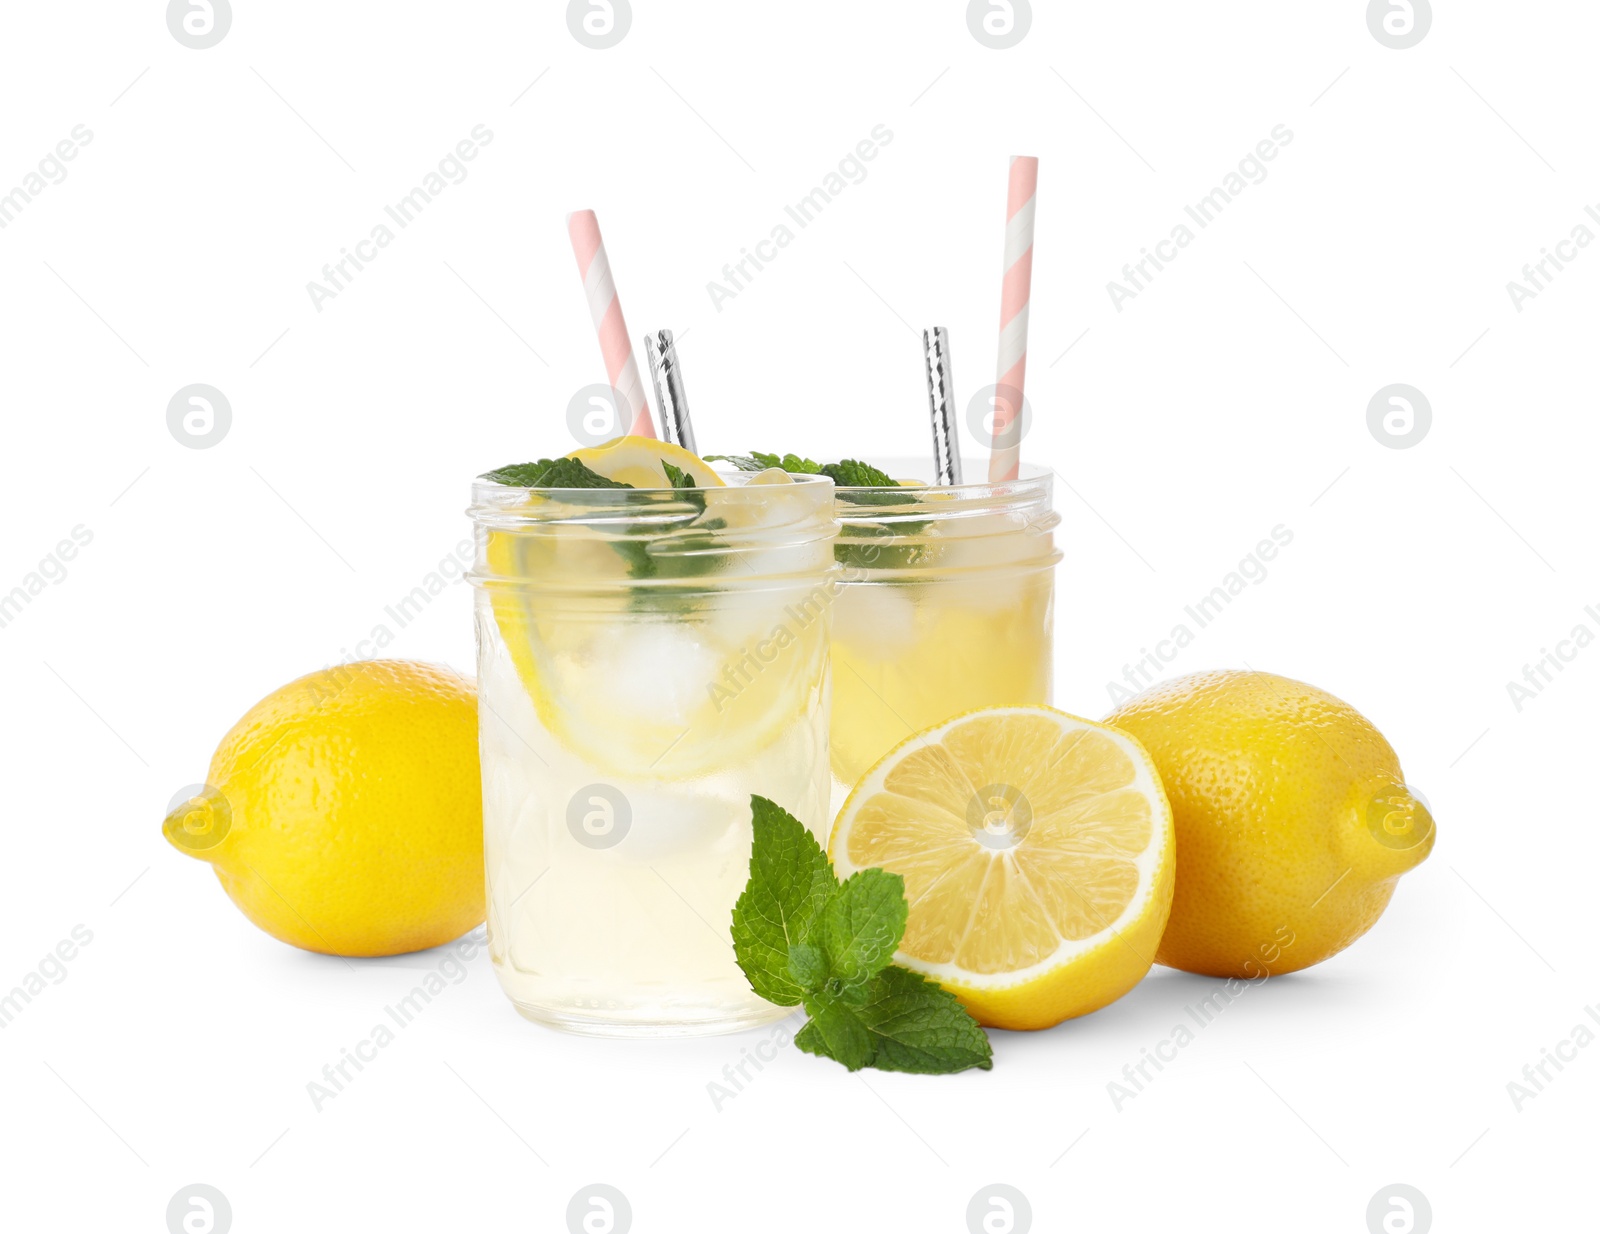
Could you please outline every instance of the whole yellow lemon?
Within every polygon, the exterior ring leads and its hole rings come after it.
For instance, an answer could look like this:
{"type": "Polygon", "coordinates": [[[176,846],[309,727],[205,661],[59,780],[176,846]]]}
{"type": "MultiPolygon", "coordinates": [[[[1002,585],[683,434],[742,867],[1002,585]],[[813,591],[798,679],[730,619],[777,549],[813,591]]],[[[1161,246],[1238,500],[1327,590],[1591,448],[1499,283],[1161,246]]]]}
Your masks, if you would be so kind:
{"type": "Polygon", "coordinates": [[[1312,686],[1263,672],[1215,671],[1161,683],[1119,707],[1104,721],[1136,737],[1154,759],[1172,807],[1177,839],[1176,883],[1172,910],[1155,957],[1158,963],[1200,974],[1251,978],[1301,970],[1340,951],[1372,928],[1388,904],[1400,876],[1427,858],[1435,841],[1435,824],[1425,805],[1407,788],[1397,755],[1377,729],[1348,704],[1312,686]]]}
{"type": "Polygon", "coordinates": [[[485,920],[485,888],[475,686],[447,669],[414,662],[367,661],[326,669],[291,682],[253,706],[224,737],[211,762],[208,783],[196,794],[175,802],[163,824],[164,835],[179,851],[211,863],[225,891],[252,922],[274,937],[310,951],[347,956],[383,956],[426,949],[452,940],[485,920]]]}

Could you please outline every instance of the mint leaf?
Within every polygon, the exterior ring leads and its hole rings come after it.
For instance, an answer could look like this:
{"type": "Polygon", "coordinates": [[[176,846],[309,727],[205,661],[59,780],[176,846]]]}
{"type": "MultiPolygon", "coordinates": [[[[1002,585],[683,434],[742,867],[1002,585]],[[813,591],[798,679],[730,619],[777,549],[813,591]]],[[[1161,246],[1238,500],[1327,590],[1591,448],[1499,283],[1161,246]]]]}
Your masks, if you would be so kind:
{"type": "MultiPolygon", "coordinates": [[[[663,471],[672,489],[702,513],[706,507],[706,498],[695,479],[681,468],[663,460],[662,465],[663,471]]],[[[711,523],[703,525],[709,529],[715,529],[711,523]]],[[[714,525],[719,527],[725,524],[720,520],[714,525]]]]}
{"type": "Polygon", "coordinates": [[[511,487],[532,487],[536,485],[539,477],[551,466],[552,460],[544,459],[529,463],[510,465],[492,470],[483,474],[480,478],[511,487]]]}
{"type": "Polygon", "coordinates": [[[540,487],[590,489],[630,489],[634,486],[602,476],[577,459],[568,457],[554,460],[537,482],[540,487]]]}
{"type": "Polygon", "coordinates": [[[795,1045],[805,1052],[837,1061],[853,1071],[872,1065],[876,1050],[871,1034],[856,1012],[835,997],[819,995],[807,998],[805,1004],[809,1020],[794,1037],[795,1045]]]}
{"type": "Polygon", "coordinates": [[[987,1070],[992,1067],[992,1048],[986,1034],[954,995],[920,974],[898,967],[888,967],[873,980],[876,997],[863,1008],[863,1017],[877,1040],[878,1051],[873,1064],[878,1069],[932,1074],[952,1072],[974,1067],[987,1070]]]}
{"type": "Polygon", "coordinates": [[[779,467],[791,474],[820,474],[825,470],[813,461],[791,453],[781,455],[752,452],[753,459],[763,464],[763,468],[779,467]]]}
{"type": "Polygon", "coordinates": [[[577,459],[565,457],[557,459],[544,459],[530,463],[506,466],[483,474],[482,478],[512,487],[536,487],[602,489],[632,489],[631,485],[611,480],[599,474],[577,459]]]}
{"type": "Polygon", "coordinates": [[[992,1051],[986,1035],[953,995],[916,973],[891,965],[865,983],[866,1000],[858,1003],[825,989],[803,1000],[810,1021],[794,1040],[805,1051],[836,1059],[852,1071],[868,1065],[877,1069],[927,1074],[946,1074],[975,1067],[986,1070],[992,1068],[992,1051]]]}
{"type": "Polygon", "coordinates": [[[902,876],[877,869],[866,869],[850,876],[828,900],[822,919],[822,939],[829,970],[841,983],[852,984],[873,976],[889,964],[905,931],[908,911],[902,876]]]}
{"type": "Polygon", "coordinates": [[[814,836],[794,817],[766,798],[752,796],[753,840],[749,882],[733,908],[732,933],[736,958],[756,994],[774,1003],[788,1007],[800,1003],[806,990],[790,969],[791,948],[804,942],[837,884],[831,866],[814,836]]]}
{"type": "Polygon", "coordinates": [[[788,964],[789,973],[802,990],[812,991],[820,988],[828,975],[828,962],[823,950],[812,944],[803,942],[790,946],[788,964]]]}
{"type": "Polygon", "coordinates": [[[880,469],[861,461],[848,459],[820,468],[820,473],[828,476],[840,487],[899,487],[896,481],[880,469]]]}

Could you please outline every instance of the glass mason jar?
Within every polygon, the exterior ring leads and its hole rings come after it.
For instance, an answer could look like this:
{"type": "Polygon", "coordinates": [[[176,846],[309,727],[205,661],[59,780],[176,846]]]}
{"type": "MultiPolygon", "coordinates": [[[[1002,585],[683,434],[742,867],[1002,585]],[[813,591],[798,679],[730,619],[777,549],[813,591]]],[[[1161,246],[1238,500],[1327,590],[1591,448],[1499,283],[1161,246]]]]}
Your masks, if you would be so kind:
{"type": "MultiPolygon", "coordinates": [[[[851,788],[879,758],[910,735],[969,709],[1051,701],[1054,568],[1061,558],[1052,534],[1059,521],[1052,504],[1052,471],[1025,465],[1017,481],[940,486],[835,489],[841,531],[835,548],[843,586],[834,607],[831,763],[834,782],[831,807],[836,812],[851,788]]],[[[869,460],[898,480],[928,474],[928,460],[869,460]]],[[[984,475],[985,463],[968,459],[964,474],[984,475]]]]}
{"type": "Polygon", "coordinates": [[[789,809],[825,843],[830,816],[827,741],[834,522],[832,482],[811,476],[774,484],[734,476],[727,487],[686,494],[664,489],[525,489],[481,481],[474,486],[476,612],[489,948],[498,979],[524,1017],[572,1031],[619,1036],[685,1035],[737,1030],[784,1014],[754,994],[735,962],[730,933],[732,909],[748,878],[753,793],[789,809]]]}

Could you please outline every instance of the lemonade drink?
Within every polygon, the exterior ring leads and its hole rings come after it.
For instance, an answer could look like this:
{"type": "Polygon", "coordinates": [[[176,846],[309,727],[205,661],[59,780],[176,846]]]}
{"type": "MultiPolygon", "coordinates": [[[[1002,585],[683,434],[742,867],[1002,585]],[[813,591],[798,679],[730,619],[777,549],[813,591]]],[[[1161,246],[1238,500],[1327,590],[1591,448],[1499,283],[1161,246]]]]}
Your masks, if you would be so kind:
{"type": "MultiPolygon", "coordinates": [[[[834,807],[877,760],[911,734],[973,708],[1050,702],[1054,567],[1061,557],[1053,538],[1052,472],[1025,465],[1017,481],[946,486],[906,484],[894,489],[839,487],[836,492],[841,531],[836,550],[844,581],[834,608],[831,750],[834,807]]],[[[880,460],[876,466],[902,481],[927,471],[926,461],[880,460]]],[[[982,474],[982,463],[967,463],[968,474],[982,474]]]]}
{"type": "Polygon", "coordinates": [[[571,1030],[609,1035],[659,1035],[730,1031],[784,1014],[754,994],[735,963],[730,934],[731,910],[749,875],[752,794],[780,802],[826,843],[829,799],[827,734],[834,523],[831,483],[822,477],[731,477],[729,487],[688,494],[667,489],[528,489],[481,481],[474,489],[481,751],[490,952],[499,980],[523,1016],[571,1030]]]}

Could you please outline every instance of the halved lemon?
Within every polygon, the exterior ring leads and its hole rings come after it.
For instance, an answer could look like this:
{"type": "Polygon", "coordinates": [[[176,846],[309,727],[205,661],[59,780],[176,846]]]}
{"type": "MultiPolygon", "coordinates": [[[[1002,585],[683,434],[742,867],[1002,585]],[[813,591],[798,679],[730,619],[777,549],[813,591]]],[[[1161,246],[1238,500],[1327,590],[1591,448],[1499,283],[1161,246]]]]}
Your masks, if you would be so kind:
{"type": "Polygon", "coordinates": [[[1012,706],[970,711],[910,737],[885,755],[859,782],[842,807],[831,837],[830,856],[839,877],[877,866],[905,877],[910,920],[895,960],[950,989],[980,1022],[991,1027],[1038,1030],[1098,1009],[1127,993],[1150,969],[1171,908],[1175,867],[1174,828],[1169,804],[1149,754],[1128,734],[1043,706],[1012,706]]]}

